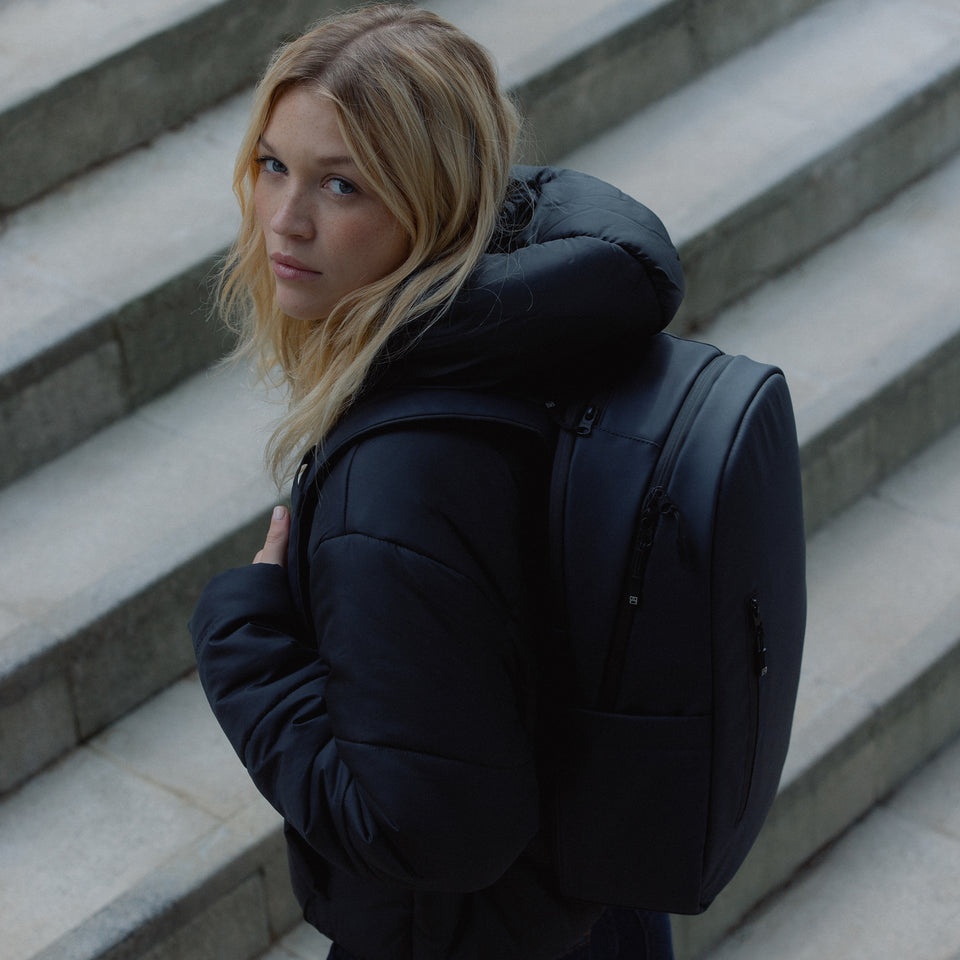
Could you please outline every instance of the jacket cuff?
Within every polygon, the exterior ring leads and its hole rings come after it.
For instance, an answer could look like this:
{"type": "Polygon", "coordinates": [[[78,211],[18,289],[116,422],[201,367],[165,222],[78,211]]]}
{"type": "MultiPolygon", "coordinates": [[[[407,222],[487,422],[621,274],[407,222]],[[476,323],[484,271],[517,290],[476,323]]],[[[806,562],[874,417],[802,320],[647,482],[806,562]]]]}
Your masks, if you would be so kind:
{"type": "Polygon", "coordinates": [[[203,590],[188,626],[193,638],[195,650],[199,650],[208,641],[228,635],[244,624],[254,622],[282,633],[295,633],[296,619],[285,568],[275,564],[259,563],[227,570],[213,578],[203,590]]]}

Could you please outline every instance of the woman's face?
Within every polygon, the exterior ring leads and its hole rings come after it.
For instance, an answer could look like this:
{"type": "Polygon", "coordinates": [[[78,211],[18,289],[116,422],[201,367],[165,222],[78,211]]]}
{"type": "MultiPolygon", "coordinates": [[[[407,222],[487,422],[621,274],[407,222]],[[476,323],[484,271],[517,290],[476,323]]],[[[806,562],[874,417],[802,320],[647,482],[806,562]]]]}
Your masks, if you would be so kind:
{"type": "Polygon", "coordinates": [[[325,96],[307,87],[293,87],[278,100],[260,140],[257,162],[260,167],[254,191],[255,208],[276,280],[276,297],[281,310],[292,317],[305,320],[324,319],[343,296],[394,271],[407,257],[409,242],[398,221],[364,181],[340,133],[334,106],[325,96]]]}

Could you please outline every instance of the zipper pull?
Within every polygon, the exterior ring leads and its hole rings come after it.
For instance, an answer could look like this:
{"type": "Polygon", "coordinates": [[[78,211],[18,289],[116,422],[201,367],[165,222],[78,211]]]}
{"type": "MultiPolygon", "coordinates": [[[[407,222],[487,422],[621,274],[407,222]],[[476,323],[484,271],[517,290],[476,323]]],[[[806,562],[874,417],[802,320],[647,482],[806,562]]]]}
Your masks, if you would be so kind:
{"type": "Polygon", "coordinates": [[[627,599],[630,606],[638,606],[648,554],[652,546],[655,532],[660,513],[660,502],[663,495],[663,489],[658,487],[649,492],[642,509],[635,538],[630,567],[630,576],[627,594],[627,599]]]}
{"type": "Polygon", "coordinates": [[[664,499],[664,492],[662,488],[658,487],[650,491],[642,508],[638,526],[632,571],[634,576],[639,572],[638,563],[641,554],[652,546],[659,517],[664,511],[661,503],[664,499]]]}
{"type": "Polygon", "coordinates": [[[756,672],[759,677],[765,676],[767,672],[767,662],[766,658],[767,650],[765,643],[765,634],[760,609],[759,597],[753,596],[749,602],[750,615],[754,632],[755,648],[754,652],[756,672]]]}
{"type": "Polygon", "coordinates": [[[644,532],[644,521],[642,518],[640,532],[634,546],[630,568],[630,575],[627,594],[627,599],[630,606],[639,606],[639,600],[646,563],[646,555],[652,540],[652,534],[648,540],[644,532]]]}
{"type": "Polygon", "coordinates": [[[683,531],[681,513],[675,503],[665,494],[659,507],[659,511],[662,517],[668,517],[675,523],[675,539],[677,555],[682,564],[686,564],[690,556],[689,546],[683,531]]]}
{"type": "Polygon", "coordinates": [[[591,433],[599,412],[595,405],[590,405],[583,413],[575,429],[575,433],[579,436],[589,436],[591,433]]]}

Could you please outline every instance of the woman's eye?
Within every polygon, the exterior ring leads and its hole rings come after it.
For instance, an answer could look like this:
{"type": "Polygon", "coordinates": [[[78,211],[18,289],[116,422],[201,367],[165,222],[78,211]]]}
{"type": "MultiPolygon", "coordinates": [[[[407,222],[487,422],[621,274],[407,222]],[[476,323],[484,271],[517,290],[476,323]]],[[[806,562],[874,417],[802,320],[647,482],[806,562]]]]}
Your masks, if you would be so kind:
{"type": "Polygon", "coordinates": [[[269,173],[280,174],[286,173],[287,169],[280,161],[275,158],[266,156],[256,158],[256,163],[269,173]]]}
{"type": "Polygon", "coordinates": [[[347,196],[355,192],[356,188],[348,181],[338,177],[334,177],[327,181],[334,195],[343,196],[347,196]]]}

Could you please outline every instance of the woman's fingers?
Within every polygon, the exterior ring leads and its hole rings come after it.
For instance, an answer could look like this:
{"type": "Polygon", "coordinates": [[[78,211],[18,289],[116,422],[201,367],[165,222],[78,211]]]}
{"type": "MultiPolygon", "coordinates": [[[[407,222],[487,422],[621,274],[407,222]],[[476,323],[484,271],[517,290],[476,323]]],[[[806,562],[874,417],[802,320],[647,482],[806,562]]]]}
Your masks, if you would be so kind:
{"type": "Polygon", "coordinates": [[[290,515],[285,507],[277,506],[273,512],[270,525],[263,548],[255,556],[252,563],[270,563],[285,566],[290,524],[290,515]]]}

